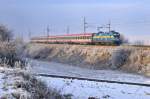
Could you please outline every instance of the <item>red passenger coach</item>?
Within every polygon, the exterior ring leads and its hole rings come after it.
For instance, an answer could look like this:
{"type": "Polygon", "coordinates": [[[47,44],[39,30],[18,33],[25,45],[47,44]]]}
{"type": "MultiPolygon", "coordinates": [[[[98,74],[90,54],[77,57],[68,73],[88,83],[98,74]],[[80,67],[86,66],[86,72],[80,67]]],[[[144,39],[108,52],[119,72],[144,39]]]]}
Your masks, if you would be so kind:
{"type": "Polygon", "coordinates": [[[45,43],[45,37],[33,37],[35,38],[31,38],[31,42],[34,43],[45,43]]]}
{"type": "Polygon", "coordinates": [[[42,43],[70,43],[83,44],[87,44],[92,43],[92,33],[86,33],[82,34],[71,34],[63,35],[51,36],[45,37],[47,36],[43,37],[33,38],[32,37],[31,42],[42,43]]]}

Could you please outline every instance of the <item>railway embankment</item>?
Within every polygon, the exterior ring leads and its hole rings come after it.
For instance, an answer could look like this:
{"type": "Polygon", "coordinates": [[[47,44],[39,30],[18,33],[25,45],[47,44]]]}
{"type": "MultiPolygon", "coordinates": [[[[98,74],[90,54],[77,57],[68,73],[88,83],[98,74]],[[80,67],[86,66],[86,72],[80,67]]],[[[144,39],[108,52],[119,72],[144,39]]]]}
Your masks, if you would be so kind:
{"type": "Polygon", "coordinates": [[[150,48],[148,47],[144,47],[124,46],[107,46],[87,45],[76,45],[58,44],[28,44],[26,47],[25,52],[26,56],[31,58],[43,60],[52,61],[58,62],[71,65],[74,66],[78,66],[83,68],[96,69],[114,69],[123,71],[128,72],[137,73],[145,75],[150,76],[150,48]]]}

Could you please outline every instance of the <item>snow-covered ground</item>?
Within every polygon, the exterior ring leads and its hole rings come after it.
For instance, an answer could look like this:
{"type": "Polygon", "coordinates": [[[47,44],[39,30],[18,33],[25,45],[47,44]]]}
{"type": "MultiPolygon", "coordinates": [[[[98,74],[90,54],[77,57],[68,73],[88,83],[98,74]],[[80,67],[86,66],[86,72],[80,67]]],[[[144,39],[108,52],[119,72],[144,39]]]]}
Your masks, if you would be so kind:
{"type": "Polygon", "coordinates": [[[146,87],[133,85],[119,84],[99,82],[90,81],[80,80],[75,80],[59,78],[41,77],[38,78],[46,82],[50,88],[55,88],[55,89],[60,91],[60,93],[67,95],[71,95],[72,99],[88,99],[90,97],[96,97],[91,99],[150,99],[150,87],[146,87]]]}
{"type": "Polygon", "coordinates": [[[10,96],[8,96],[6,95],[12,95],[10,94],[16,91],[18,91],[16,87],[15,89],[14,86],[16,84],[14,84],[16,80],[14,79],[17,78],[11,75],[6,74],[10,72],[10,73],[14,70],[12,69],[11,69],[0,67],[0,99],[1,99],[2,95],[3,96],[7,96],[7,98],[8,99],[15,99],[10,96]]]}
{"type": "MultiPolygon", "coordinates": [[[[92,81],[65,79],[61,78],[41,77],[37,77],[40,79],[47,83],[47,84],[50,88],[54,88],[61,92],[63,94],[72,95],[70,96],[74,99],[87,99],[90,97],[94,97],[97,99],[150,99],[150,87],[139,86],[135,85],[117,84],[113,83],[97,82],[92,81]]],[[[54,74],[64,76],[68,76],[89,78],[110,80],[117,81],[132,82],[141,83],[145,83],[149,84],[150,82],[150,78],[145,77],[140,75],[126,73],[118,72],[120,71],[102,70],[92,70],[75,67],[72,66],[59,63],[51,62],[40,61],[35,60],[31,60],[30,63],[30,64],[32,67],[31,71],[35,73],[49,74],[53,75],[54,74]]]]}
{"type": "Polygon", "coordinates": [[[107,80],[120,81],[128,82],[145,83],[150,84],[150,78],[135,74],[126,73],[118,72],[120,71],[104,70],[93,70],[85,69],[77,67],[72,66],[59,63],[51,62],[40,61],[35,60],[31,60],[29,61],[31,66],[32,66],[32,72],[37,73],[50,74],[54,74],[64,76],[82,77],[86,78],[99,79],[107,80]]]}
{"type": "Polygon", "coordinates": [[[4,74],[2,73],[0,73],[0,97],[3,93],[3,86],[4,80],[2,79],[4,76],[4,74]]]}
{"type": "Polygon", "coordinates": [[[23,70],[19,69],[15,68],[17,69],[2,67],[0,67],[0,99],[19,99],[14,97],[17,95],[23,95],[19,97],[25,96],[24,97],[28,95],[28,92],[22,88],[18,88],[17,86],[17,82],[19,85],[19,82],[23,81],[23,78],[16,73],[23,70]]]}

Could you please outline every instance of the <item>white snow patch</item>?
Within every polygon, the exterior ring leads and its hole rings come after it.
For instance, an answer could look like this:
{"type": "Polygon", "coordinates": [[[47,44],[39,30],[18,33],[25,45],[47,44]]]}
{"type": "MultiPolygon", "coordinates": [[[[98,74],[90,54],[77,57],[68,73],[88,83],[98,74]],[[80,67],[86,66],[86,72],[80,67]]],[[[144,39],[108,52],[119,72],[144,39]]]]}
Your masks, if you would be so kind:
{"type": "Polygon", "coordinates": [[[117,99],[150,99],[150,87],[139,86],[135,85],[117,84],[112,83],[98,82],[91,81],[79,80],[66,79],[60,78],[42,77],[40,77],[38,78],[46,82],[50,88],[54,88],[60,91],[61,91],[62,94],[70,94],[74,95],[71,97],[74,99],[88,99],[90,97],[94,97],[98,99],[117,99]]]}
{"type": "Polygon", "coordinates": [[[3,73],[0,73],[0,97],[4,91],[3,90],[3,86],[4,80],[2,79],[4,75],[3,73]]]}

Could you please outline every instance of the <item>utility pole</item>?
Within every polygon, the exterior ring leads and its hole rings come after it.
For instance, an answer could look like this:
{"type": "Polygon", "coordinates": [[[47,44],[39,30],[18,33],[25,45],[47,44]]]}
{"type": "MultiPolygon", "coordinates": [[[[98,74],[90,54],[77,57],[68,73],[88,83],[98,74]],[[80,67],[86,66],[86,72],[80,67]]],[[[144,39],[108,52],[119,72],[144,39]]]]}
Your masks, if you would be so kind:
{"type": "Polygon", "coordinates": [[[110,33],[111,29],[111,21],[109,21],[108,25],[107,23],[108,27],[105,28],[108,28],[110,33]]]}
{"type": "Polygon", "coordinates": [[[48,25],[46,30],[47,32],[47,37],[49,37],[49,34],[50,30],[48,25]]]}
{"type": "Polygon", "coordinates": [[[69,34],[70,32],[70,28],[71,27],[67,26],[66,33],[69,34]]]}
{"type": "Polygon", "coordinates": [[[86,33],[86,29],[88,28],[87,24],[88,24],[86,21],[86,20],[85,16],[83,22],[84,20],[83,24],[84,22],[84,28],[83,26],[84,29],[84,33],[86,33]]]}
{"type": "Polygon", "coordinates": [[[49,39],[49,34],[50,30],[48,25],[46,30],[47,32],[47,44],[49,39]]]}

